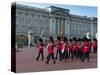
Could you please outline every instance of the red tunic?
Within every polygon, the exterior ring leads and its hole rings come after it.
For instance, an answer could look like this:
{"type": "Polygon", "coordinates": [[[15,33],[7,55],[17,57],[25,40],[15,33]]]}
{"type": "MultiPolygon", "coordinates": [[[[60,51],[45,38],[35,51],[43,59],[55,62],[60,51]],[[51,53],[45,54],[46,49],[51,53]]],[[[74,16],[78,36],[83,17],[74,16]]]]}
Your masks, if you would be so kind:
{"type": "Polygon", "coordinates": [[[85,53],[89,52],[89,46],[84,46],[83,51],[85,53]]]}
{"type": "Polygon", "coordinates": [[[48,46],[48,52],[49,54],[53,54],[54,46],[54,44],[53,43],[49,43],[48,46]]]}
{"type": "Polygon", "coordinates": [[[62,46],[61,42],[58,42],[57,46],[57,50],[61,50],[61,44],[62,46]]]}
{"type": "Polygon", "coordinates": [[[79,44],[77,46],[77,50],[81,50],[81,48],[79,44]]]}
{"type": "Polygon", "coordinates": [[[91,51],[92,42],[90,40],[89,44],[89,48],[91,51]]]}
{"type": "Polygon", "coordinates": [[[72,51],[74,51],[78,50],[78,48],[77,44],[74,44],[72,47],[72,51]]]}
{"type": "Polygon", "coordinates": [[[61,45],[61,51],[63,48],[64,42],[62,40],[61,45]]]}
{"type": "Polygon", "coordinates": [[[68,48],[68,43],[66,43],[65,48],[66,52],[67,51],[69,47],[68,48]]]}
{"type": "Polygon", "coordinates": [[[69,45],[69,50],[71,51],[73,46],[72,43],[72,41],[69,45]]]}
{"type": "Polygon", "coordinates": [[[81,46],[81,50],[83,53],[84,47],[84,43],[82,41],[81,46]]]}
{"type": "Polygon", "coordinates": [[[37,47],[39,51],[43,51],[43,43],[39,43],[39,45],[37,47]]]}
{"type": "Polygon", "coordinates": [[[93,48],[97,48],[97,42],[95,41],[94,40],[92,44],[93,48]]]}

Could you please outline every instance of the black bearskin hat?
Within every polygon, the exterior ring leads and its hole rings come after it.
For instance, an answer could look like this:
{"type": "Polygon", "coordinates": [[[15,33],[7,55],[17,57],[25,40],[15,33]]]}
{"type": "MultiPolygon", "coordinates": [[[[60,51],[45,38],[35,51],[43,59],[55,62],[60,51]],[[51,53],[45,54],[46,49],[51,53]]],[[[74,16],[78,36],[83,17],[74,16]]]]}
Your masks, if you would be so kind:
{"type": "Polygon", "coordinates": [[[40,36],[39,41],[39,42],[43,42],[43,40],[40,36]]]}
{"type": "Polygon", "coordinates": [[[49,38],[49,41],[53,43],[54,41],[53,37],[51,35],[49,38]]]}

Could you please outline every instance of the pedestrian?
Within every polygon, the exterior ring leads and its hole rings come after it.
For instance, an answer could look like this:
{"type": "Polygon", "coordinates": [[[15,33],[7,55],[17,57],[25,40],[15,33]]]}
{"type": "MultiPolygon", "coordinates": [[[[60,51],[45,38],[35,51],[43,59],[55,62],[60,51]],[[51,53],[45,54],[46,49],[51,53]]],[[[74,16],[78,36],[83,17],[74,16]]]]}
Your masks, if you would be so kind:
{"type": "Polygon", "coordinates": [[[43,41],[43,39],[41,38],[39,38],[39,42],[37,46],[38,50],[38,55],[36,59],[38,61],[41,55],[41,57],[43,62],[44,58],[43,47],[44,46],[43,41]]]}
{"type": "Polygon", "coordinates": [[[47,46],[48,54],[46,64],[49,64],[50,58],[52,58],[54,65],[56,62],[54,56],[54,41],[52,35],[49,39],[49,42],[47,46]]]}

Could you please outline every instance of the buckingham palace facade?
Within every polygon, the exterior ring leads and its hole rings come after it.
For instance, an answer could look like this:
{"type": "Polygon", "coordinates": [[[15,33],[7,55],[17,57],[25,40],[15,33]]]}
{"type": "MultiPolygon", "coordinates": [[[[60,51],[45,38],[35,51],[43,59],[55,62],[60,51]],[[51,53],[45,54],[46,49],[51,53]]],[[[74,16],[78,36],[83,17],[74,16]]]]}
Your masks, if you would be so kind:
{"type": "Polygon", "coordinates": [[[95,17],[82,16],[73,14],[70,14],[70,10],[69,9],[59,8],[61,7],[50,6],[46,8],[42,9],[42,8],[33,7],[25,5],[20,4],[16,4],[16,16],[15,14],[16,18],[16,35],[25,34],[27,35],[29,31],[31,31],[32,37],[32,42],[36,36],[40,36],[42,34],[45,39],[49,37],[51,35],[55,38],[57,36],[62,34],[63,33],[66,37],[70,38],[74,37],[81,38],[85,37],[88,31],[90,33],[91,37],[95,37],[95,36],[97,32],[97,18],[95,17]]]}

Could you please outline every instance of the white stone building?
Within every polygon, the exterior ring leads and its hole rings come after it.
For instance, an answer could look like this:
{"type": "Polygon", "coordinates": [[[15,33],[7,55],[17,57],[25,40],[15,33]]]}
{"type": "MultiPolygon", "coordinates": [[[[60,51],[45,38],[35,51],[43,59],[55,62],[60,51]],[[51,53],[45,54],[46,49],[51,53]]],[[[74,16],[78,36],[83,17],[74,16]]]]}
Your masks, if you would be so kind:
{"type": "Polygon", "coordinates": [[[62,32],[65,33],[63,34],[69,38],[76,37],[81,38],[86,36],[87,32],[89,32],[92,38],[95,37],[95,36],[97,32],[97,18],[95,17],[79,16],[81,15],[70,14],[70,10],[68,9],[66,9],[58,7],[52,6],[42,9],[34,7],[18,4],[16,4],[16,35],[22,34],[26,34],[27,35],[30,30],[32,33],[32,41],[37,37],[35,36],[40,36],[43,32],[43,36],[46,40],[51,34],[54,38],[58,35],[61,35],[62,32]]]}

